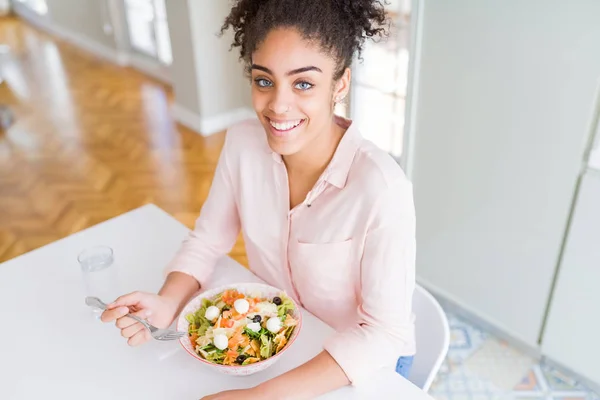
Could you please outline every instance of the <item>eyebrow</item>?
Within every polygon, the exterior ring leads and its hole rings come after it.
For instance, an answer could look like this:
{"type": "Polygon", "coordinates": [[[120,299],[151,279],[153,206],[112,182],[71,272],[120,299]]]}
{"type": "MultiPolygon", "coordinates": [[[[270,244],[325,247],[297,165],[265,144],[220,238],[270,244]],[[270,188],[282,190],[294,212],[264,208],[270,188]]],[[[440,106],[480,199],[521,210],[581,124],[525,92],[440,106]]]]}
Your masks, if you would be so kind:
{"type": "MultiPolygon", "coordinates": [[[[321,69],[315,66],[307,66],[305,67],[304,67],[292,70],[286,73],[286,76],[289,76],[302,73],[304,72],[313,71],[319,72],[323,73],[321,69]]],[[[265,72],[269,74],[274,75],[272,71],[266,67],[260,65],[254,64],[252,64],[251,69],[255,70],[259,70],[265,72]]]]}

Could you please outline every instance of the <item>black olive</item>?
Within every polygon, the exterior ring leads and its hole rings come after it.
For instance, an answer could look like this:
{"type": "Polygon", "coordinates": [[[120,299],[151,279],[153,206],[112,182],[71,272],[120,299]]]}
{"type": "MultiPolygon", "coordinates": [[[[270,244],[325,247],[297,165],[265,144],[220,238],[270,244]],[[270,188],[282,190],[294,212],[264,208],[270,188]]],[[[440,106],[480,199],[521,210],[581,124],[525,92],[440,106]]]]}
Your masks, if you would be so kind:
{"type": "Polygon", "coordinates": [[[260,323],[262,319],[260,315],[255,315],[252,320],[252,321],[256,323],[260,323]]]}
{"type": "Polygon", "coordinates": [[[280,297],[274,297],[273,299],[273,303],[278,306],[282,304],[282,301],[280,297]]]}
{"type": "Polygon", "coordinates": [[[242,354],[243,355],[239,355],[236,359],[236,363],[241,364],[245,361],[247,357],[246,356],[242,354]]]}
{"type": "Polygon", "coordinates": [[[232,308],[228,305],[225,305],[222,309],[222,311],[227,311],[231,309],[232,308]]]}

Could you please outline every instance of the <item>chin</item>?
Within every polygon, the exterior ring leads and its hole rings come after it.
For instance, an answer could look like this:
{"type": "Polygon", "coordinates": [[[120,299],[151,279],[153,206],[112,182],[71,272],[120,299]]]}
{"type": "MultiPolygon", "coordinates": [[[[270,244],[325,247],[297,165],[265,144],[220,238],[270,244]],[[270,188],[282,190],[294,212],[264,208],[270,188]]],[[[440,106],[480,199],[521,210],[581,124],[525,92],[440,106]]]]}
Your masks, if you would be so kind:
{"type": "Polygon", "coordinates": [[[283,143],[276,141],[272,140],[271,138],[267,136],[267,139],[269,146],[273,152],[280,154],[282,156],[288,156],[299,152],[301,145],[297,144],[293,142],[289,143],[283,143]]]}

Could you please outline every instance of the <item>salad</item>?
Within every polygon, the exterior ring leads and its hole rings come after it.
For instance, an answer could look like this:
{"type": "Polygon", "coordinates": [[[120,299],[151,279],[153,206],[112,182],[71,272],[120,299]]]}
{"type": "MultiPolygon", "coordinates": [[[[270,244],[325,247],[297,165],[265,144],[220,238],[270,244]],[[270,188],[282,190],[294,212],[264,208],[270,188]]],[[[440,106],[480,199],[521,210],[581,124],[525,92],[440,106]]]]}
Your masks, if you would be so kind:
{"type": "Polygon", "coordinates": [[[209,299],[203,299],[200,309],[185,316],[189,323],[188,332],[191,343],[198,355],[211,362],[223,365],[247,365],[265,360],[280,352],[286,345],[299,321],[294,316],[295,307],[293,301],[283,293],[273,298],[265,298],[258,295],[247,296],[235,290],[227,290],[209,299]]]}

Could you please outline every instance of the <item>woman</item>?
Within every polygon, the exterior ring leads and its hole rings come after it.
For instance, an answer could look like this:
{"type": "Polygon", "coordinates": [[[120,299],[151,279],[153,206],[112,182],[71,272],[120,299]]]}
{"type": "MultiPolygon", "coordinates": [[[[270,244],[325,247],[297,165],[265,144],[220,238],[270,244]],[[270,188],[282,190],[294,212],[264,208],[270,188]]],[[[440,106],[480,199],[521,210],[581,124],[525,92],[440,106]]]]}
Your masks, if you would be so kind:
{"type": "Polygon", "coordinates": [[[242,229],[251,270],[268,283],[284,290],[305,308],[336,329],[337,334],[325,343],[323,352],[302,366],[254,388],[216,394],[206,399],[298,399],[311,398],[346,385],[364,381],[382,368],[395,367],[403,376],[407,376],[415,349],[414,330],[411,301],[414,287],[415,221],[411,184],[391,157],[362,138],[352,122],[333,115],[334,107],[349,91],[351,61],[360,51],[365,38],[384,34],[385,12],[378,0],[237,0],[222,29],[234,28],[235,36],[233,46],[239,47],[252,81],[252,101],[258,120],[241,123],[228,131],[211,189],[194,229],[168,268],[166,282],[157,295],[138,292],[119,297],[102,316],[104,322],[114,321],[131,346],[139,345],[151,339],[140,324],[123,317],[130,309],[160,327],[168,327],[185,304],[207,281],[218,259],[229,252],[242,229]]]}

